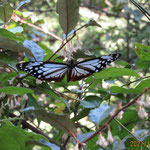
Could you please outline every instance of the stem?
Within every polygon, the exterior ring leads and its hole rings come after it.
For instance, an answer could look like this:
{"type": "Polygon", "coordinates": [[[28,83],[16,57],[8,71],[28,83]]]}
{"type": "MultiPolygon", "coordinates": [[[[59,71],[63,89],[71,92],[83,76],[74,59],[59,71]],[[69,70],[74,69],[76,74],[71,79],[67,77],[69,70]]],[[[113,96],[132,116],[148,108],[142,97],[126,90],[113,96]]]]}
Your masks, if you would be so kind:
{"type": "Polygon", "coordinates": [[[115,112],[115,114],[109,118],[105,124],[94,133],[89,137],[82,142],[85,143],[87,142],[94,137],[106,127],[107,127],[108,124],[113,120],[114,120],[114,119],[119,113],[120,112],[124,110],[133,104],[136,103],[136,102],[146,91],[150,89],[150,87],[146,89],[134,98],[132,101],[128,103],[123,107],[115,112]]]}

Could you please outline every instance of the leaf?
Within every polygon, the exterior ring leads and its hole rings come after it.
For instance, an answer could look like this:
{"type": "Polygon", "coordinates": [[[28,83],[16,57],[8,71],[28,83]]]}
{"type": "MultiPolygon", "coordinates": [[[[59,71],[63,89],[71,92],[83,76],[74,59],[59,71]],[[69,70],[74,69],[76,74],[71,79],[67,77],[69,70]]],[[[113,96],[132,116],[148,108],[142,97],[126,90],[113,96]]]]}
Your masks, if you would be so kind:
{"type": "Polygon", "coordinates": [[[31,51],[34,56],[35,57],[29,56],[31,55],[27,55],[28,59],[31,61],[35,61],[36,58],[36,61],[43,61],[44,57],[44,50],[37,44],[33,41],[31,40],[25,40],[23,43],[24,47],[26,47],[26,48],[31,50],[31,51]]]}
{"type": "Polygon", "coordinates": [[[11,56],[6,54],[3,52],[1,52],[0,55],[0,64],[1,64],[5,65],[9,67],[9,65],[14,66],[12,67],[16,68],[16,64],[19,63],[15,60],[17,59],[15,59],[11,56]]]}
{"type": "Polygon", "coordinates": [[[84,109],[76,116],[72,119],[74,122],[79,120],[85,117],[89,114],[90,109],[84,108],[86,109],[84,109]]]}
{"type": "Polygon", "coordinates": [[[53,150],[60,150],[60,146],[59,148],[58,146],[47,141],[42,139],[40,139],[39,142],[48,147],[52,149],[53,150]]]}
{"type": "Polygon", "coordinates": [[[100,72],[95,74],[96,79],[97,78],[106,79],[110,77],[114,77],[125,76],[134,76],[139,77],[139,74],[133,70],[126,68],[118,68],[110,67],[112,68],[104,69],[104,70],[100,72]]]}
{"type": "Polygon", "coordinates": [[[9,5],[11,4],[5,3],[4,5],[0,5],[0,20],[3,20],[5,23],[8,22],[11,17],[13,13],[13,8],[9,5]]]}
{"type": "Polygon", "coordinates": [[[56,10],[59,15],[59,22],[63,30],[66,35],[75,27],[79,19],[79,7],[77,1],[78,0],[58,0],[56,6],[56,10]]]}
{"type": "Polygon", "coordinates": [[[17,26],[17,27],[9,29],[7,30],[15,34],[16,33],[20,33],[24,30],[23,29],[21,26],[17,26]]]}
{"type": "Polygon", "coordinates": [[[140,89],[134,88],[135,89],[131,88],[127,89],[122,87],[114,86],[113,85],[110,89],[111,93],[117,93],[130,94],[138,94],[142,91],[140,89]]]}
{"type": "Polygon", "coordinates": [[[32,1],[30,0],[23,0],[25,1],[21,1],[17,7],[16,10],[17,10],[22,6],[25,4],[30,3],[32,1]]]}
{"type": "Polygon", "coordinates": [[[95,20],[91,20],[84,26],[86,27],[90,26],[94,26],[101,27],[100,23],[99,25],[95,20]]]}
{"type": "Polygon", "coordinates": [[[136,64],[136,66],[137,66],[145,70],[147,69],[149,64],[149,60],[139,59],[136,64]]]}
{"type": "Polygon", "coordinates": [[[6,94],[14,94],[23,95],[29,93],[33,94],[34,92],[30,89],[28,88],[18,87],[8,86],[10,87],[6,87],[0,88],[0,94],[2,92],[6,94]]]}
{"type": "Polygon", "coordinates": [[[137,89],[144,90],[146,88],[150,87],[150,79],[148,79],[141,81],[136,87],[137,89]]]}
{"type": "Polygon", "coordinates": [[[65,99],[61,97],[52,90],[50,89],[46,90],[44,90],[44,93],[50,95],[50,96],[55,98],[56,99],[57,99],[61,101],[65,104],[69,111],[70,109],[70,107],[68,103],[65,99]]]}
{"type": "Polygon", "coordinates": [[[64,131],[65,132],[69,134],[71,133],[69,131],[73,132],[74,134],[76,130],[75,125],[71,119],[66,115],[60,115],[45,111],[46,110],[34,110],[36,111],[32,111],[35,113],[39,120],[41,120],[52,125],[52,126],[64,131]]]}
{"type": "Polygon", "coordinates": [[[93,132],[89,132],[91,133],[79,134],[77,135],[77,139],[81,142],[88,138],[89,137],[95,133],[93,132]]]}
{"type": "Polygon", "coordinates": [[[102,101],[102,100],[100,97],[96,96],[88,96],[84,99],[86,100],[81,100],[80,103],[80,105],[86,108],[92,108],[99,107],[99,106],[102,101]]]}
{"type": "Polygon", "coordinates": [[[150,60],[150,46],[149,46],[142,44],[138,43],[134,43],[134,45],[135,49],[134,49],[139,58],[146,60],[150,60]]]}
{"type": "Polygon", "coordinates": [[[109,105],[105,104],[102,105],[98,108],[90,110],[89,117],[89,118],[94,124],[99,125],[103,120],[109,116],[110,112],[113,112],[111,111],[115,108],[113,106],[112,109],[109,105]]]}
{"type": "Polygon", "coordinates": [[[33,56],[32,52],[28,49],[23,46],[21,42],[23,41],[23,40],[17,37],[16,36],[16,35],[9,31],[4,29],[0,29],[0,47],[4,49],[5,50],[11,50],[17,52],[23,52],[27,53],[32,56],[33,56]]]}
{"type": "Polygon", "coordinates": [[[26,132],[26,131],[18,127],[11,125],[11,123],[10,122],[6,122],[1,128],[0,126],[0,150],[24,150],[29,149],[33,146],[35,145],[31,144],[26,144],[31,141],[35,142],[39,140],[42,141],[46,140],[46,138],[38,134],[34,134],[30,132],[26,132]]]}

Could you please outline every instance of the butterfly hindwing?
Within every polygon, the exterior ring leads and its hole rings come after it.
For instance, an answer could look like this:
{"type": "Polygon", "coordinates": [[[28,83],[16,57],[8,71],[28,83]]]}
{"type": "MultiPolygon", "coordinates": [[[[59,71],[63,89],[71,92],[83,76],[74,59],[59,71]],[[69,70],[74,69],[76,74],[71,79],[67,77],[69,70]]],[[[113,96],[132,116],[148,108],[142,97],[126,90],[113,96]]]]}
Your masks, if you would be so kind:
{"type": "Polygon", "coordinates": [[[65,74],[67,71],[67,64],[60,63],[48,62],[27,62],[23,63],[17,64],[17,68],[28,73],[33,76],[39,79],[49,81],[56,81],[56,82],[60,81],[64,78],[65,74]]]}
{"type": "Polygon", "coordinates": [[[29,74],[37,78],[42,80],[59,82],[59,81],[63,80],[64,77],[67,72],[67,81],[75,81],[80,80],[89,76],[94,73],[99,72],[102,70],[109,64],[117,59],[122,55],[118,54],[110,54],[112,55],[107,55],[91,59],[87,60],[74,64],[73,63],[69,64],[70,65],[64,63],[46,62],[28,62],[17,64],[17,68],[28,73],[29,74]]]}
{"type": "Polygon", "coordinates": [[[75,81],[80,80],[94,73],[99,72],[105,68],[106,68],[106,66],[117,59],[122,55],[118,54],[110,54],[112,55],[108,55],[95,58],[83,61],[76,64],[75,65],[73,69],[72,69],[70,74],[69,75],[71,76],[69,76],[67,81],[69,82],[70,81],[75,81]]]}

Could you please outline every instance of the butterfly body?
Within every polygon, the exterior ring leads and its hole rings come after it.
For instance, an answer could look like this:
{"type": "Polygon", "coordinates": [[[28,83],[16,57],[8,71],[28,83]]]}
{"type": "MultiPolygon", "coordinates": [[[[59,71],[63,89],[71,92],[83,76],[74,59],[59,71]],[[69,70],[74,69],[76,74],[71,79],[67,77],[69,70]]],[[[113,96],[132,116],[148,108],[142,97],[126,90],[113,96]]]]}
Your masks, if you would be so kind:
{"type": "Polygon", "coordinates": [[[75,81],[80,80],[89,76],[94,73],[99,72],[105,68],[106,68],[106,65],[109,64],[117,59],[122,55],[118,54],[109,54],[111,55],[103,56],[99,57],[82,61],[78,63],[74,63],[72,60],[69,64],[53,62],[37,62],[39,61],[33,62],[29,62],[21,63],[17,64],[17,68],[28,73],[33,76],[41,80],[51,81],[60,82],[64,77],[66,73],[67,75],[67,82],[71,81],[75,81]]]}

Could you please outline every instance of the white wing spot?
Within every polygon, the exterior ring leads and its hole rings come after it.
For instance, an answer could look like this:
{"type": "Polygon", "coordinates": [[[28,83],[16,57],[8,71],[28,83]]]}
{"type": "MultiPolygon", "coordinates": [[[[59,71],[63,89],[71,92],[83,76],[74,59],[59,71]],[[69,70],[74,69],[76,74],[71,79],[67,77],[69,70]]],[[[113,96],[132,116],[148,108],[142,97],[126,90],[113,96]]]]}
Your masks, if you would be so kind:
{"type": "Polygon", "coordinates": [[[42,73],[43,71],[42,70],[38,70],[38,73],[42,73]]]}

